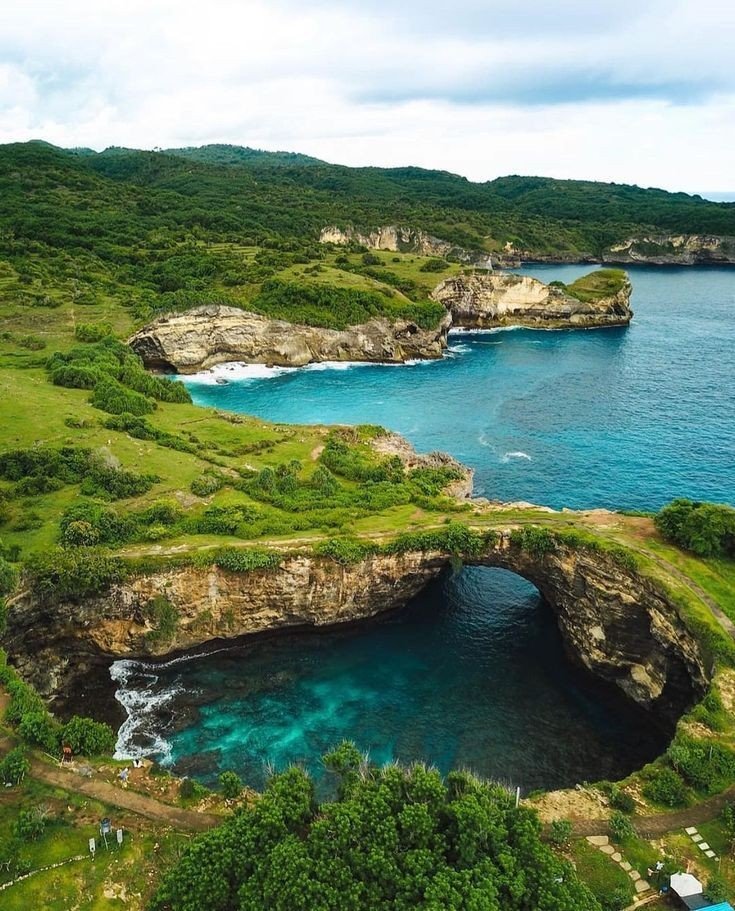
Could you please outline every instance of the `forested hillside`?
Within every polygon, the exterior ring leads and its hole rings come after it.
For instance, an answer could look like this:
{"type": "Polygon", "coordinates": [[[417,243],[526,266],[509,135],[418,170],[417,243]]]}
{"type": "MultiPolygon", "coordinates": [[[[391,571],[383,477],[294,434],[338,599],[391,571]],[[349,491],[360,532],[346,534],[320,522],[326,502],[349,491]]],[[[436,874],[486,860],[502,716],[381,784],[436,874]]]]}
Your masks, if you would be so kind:
{"type": "Polygon", "coordinates": [[[510,240],[519,248],[540,253],[597,252],[635,232],[650,231],[735,235],[735,204],[709,202],[699,197],[621,185],[512,176],[479,185],[451,173],[413,168],[349,168],[290,153],[268,153],[228,146],[149,152],[113,148],[99,154],[86,150],[64,151],[40,142],[0,146],[0,227],[22,241],[35,240],[57,247],[83,247],[111,257],[120,246],[178,239],[193,232],[197,237],[249,244],[271,244],[289,237],[315,243],[322,227],[333,223],[367,229],[390,223],[407,224],[467,247],[494,251],[510,240]]]}

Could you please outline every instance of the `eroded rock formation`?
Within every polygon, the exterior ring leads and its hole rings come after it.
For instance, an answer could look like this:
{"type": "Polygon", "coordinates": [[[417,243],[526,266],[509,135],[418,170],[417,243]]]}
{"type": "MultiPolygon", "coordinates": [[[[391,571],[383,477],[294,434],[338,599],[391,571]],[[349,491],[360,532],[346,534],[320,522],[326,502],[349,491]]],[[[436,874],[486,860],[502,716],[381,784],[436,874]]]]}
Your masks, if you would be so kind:
{"type": "Polygon", "coordinates": [[[621,264],[637,263],[661,265],[735,264],[735,237],[708,235],[678,235],[656,234],[630,238],[609,248],[601,257],[604,262],[621,264]]]}
{"type": "Polygon", "coordinates": [[[320,233],[320,242],[341,245],[356,243],[371,249],[395,252],[414,253],[426,256],[437,256],[487,269],[492,269],[493,264],[491,255],[478,251],[470,251],[417,229],[392,225],[387,225],[365,234],[352,229],[344,229],[334,226],[325,227],[320,233]]]}
{"type": "Polygon", "coordinates": [[[579,328],[628,325],[633,314],[629,306],[631,287],[627,280],[616,294],[587,302],[573,297],[560,287],[546,284],[529,276],[521,276],[509,273],[478,273],[452,277],[440,283],[432,293],[432,297],[446,306],[451,313],[453,326],[473,329],[517,325],[539,328],[579,328]]]}
{"type": "Polygon", "coordinates": [[[337,361],[362,361],[392,363],[440,357],[446,345],[449,327],[484,328],[519,324],[537,328],[582,328],[626,325],[633,316],[629,306],[631,288],[627,281],[617,294],[587,303],[570,296],[563,289],[526,276],[485,271],[446,279],[431,294],[447,308],[447,314],[434,329],[423,329],[411,320],[376,318],[364,324],[338,330],[292,324],[228,306],[212,305],[159,317],[130,338],[130,345],[149,368],[190,374],[228,361],[298,367],[314,362],[337,361]]]}
{"type": "Polygon", "coordinates": [[[341,331],[293,324],[224,305],[211,305],[160,317],[138,332],[130,340],[130,345],[149,368],[187,374],[221,363],[236,361],[274,366],[303,366],[313,362],[336,361],[366,361],[398,363],[413,359],[439,358],[447,343],[447,331],[452,322],[450,313],[432,330],[423,329],[412,321],[401,319],[392,322],[382,317],[341,331]]]}
{"type": "MultiPolygon", "coordinates": [[[[70,679],[100,659],[162,655],[192,648],[215,639],[226,639],[289,627],[322,626],[364,619],[404,604],[451,563],[450,555],[436,551],[374,556],[344,567],[328,558],[302,554],[287,555],[279,569],[235,573],[212,567],[173,566],[127,580],[103,595],[80,603],[45,603],[25,594],[9,610],[6,642],[20,671],[47,695],[68,688],[70,679]],[[156,635],[150,604],[155,597],[165,597],[178,615],[173,634],[163,642],[156,635]]],[[[599,678],[619,687],[632,701],[671,722],[703,692],[710,672],[696,640],[678,616],[676,608],[645,578],[615,562],[609,555],[563,544],[546,553],[533,554],[514,545],[507,531],[473,563],[510,569],[533,582],[555,612],[570,656],[599,678]]]]}

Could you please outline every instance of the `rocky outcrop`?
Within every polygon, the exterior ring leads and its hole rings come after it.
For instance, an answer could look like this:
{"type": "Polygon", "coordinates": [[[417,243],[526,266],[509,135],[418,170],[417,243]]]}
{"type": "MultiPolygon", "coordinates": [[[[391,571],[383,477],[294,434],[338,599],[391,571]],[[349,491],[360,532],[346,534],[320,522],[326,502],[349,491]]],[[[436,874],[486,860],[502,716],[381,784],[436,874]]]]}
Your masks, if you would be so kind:
{"type": "Polygon", "coordinates": [[[661,265],[735,264],[735,237],[708,235],[685,235],[654,234],[638,237],[633,237],[612,246],[602,254],[603,262],[620,264],[635,263],[661,265]]]}
{"type": "Polygon", "coordinates": [[[161,316],[135,334],[128,342],[147,367],[155,370],[193,373],[229,361],[292,367],[327,361],[361,361],[391,363],[440,357],[446,345],[449,327],[482,328],[519,324],[537,328],[581,328],[624,325],[633,317],[629,305],[630,285],[627,281],[617,294],[591,302],[580,301],[554,285],[547,285],[533,278],[507,273],[480,272],[446,279],[431,294],[447,308],[447,314],[434,329],[424,329],[411,320],[375,318],[363,324],[339,330],[293,324],[225,305],[210,305],[161,316]]]}
{"type": "Polygon", "coordinates": [[[338,330],[291,324],[225,305],[212,305],[159,317],[132,337],[129,344],[149,368],[187,374],[221,363],[237,361],[275,366],[299,367],[314,362],[337,361],[366,361],[398,363],[413,359],[439,358],[447,343],[447,332],[451,322],[450,313],[432,330],[423,329],[411,320],[376,318],[364,324],[338,330]]]}
{"type": "Polygon", "coordinates": [[[608,297],[584,301],[570,295],[563,288],[546,284],[528,276],[521,276],[509,273],[480,273],[453,277],[441,282],[432,293],[432,297],[446,306],[452,314],[453,326],[474,329],[519,325],[537,328],[585,328],[628,325],[633,314],[630,305],[631,284],[626,280],[618,292],[608,297]]]}
{"type": "Polygon", "coordinates": [[[419,255],[443,257],[451,261],[463,263],[491,270],[493,266],[492,258],[489,254],[479,251],[470,251],[417,229],[392,225],[386,225],[365,234],[352,229],[344,229],[334,226],[325,227],[320,233],[320,242],[339,245],[358,244],[373,250],[383,250],[392,252],[415,253],[419,255]]]}
{"type": "MultiPolygon", "coordinates": [[[[44,603],[25,594],[9,609],[6,644],[21,672],[46,694],[68,687],[71,674],[79,674],[99,659],[161,655],[192,648],[215,639],[226,639],[289,627],[322,626],[360,620],[404,604],[451,563],[451,555],[437,551],[372,556],[354,565],[343,566],[327,558],[303,554],[287,555],[278,569],[234,573],[214,567],[173,566],[133,578],[113,587],[107,594],[79,603],[44,603]],[[173,633],[164,641],[156,636],[151,601],[162,596],[175,608],[177,619],[173,633]]],[[[649,580],[615,562],[607,553],[564,544],[536,554],[514,545],[510,532],[505,532],[472,563],[508,568],[533,582],[556,614],[570,656],[599,678],[619,687],[632,701],[671,722],[704,691],[710,671],[697,642],[680,619],[675,608],[649,580]]]]}

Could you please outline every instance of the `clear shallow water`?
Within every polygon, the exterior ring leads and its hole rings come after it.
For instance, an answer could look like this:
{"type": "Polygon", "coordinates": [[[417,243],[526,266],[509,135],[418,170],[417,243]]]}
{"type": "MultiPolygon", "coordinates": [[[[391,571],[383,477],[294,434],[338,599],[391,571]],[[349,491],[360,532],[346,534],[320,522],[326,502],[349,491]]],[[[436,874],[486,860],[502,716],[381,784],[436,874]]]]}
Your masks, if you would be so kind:
{"type": "MultiPolygon", "coordinates": [[[[546,331],[518,330],[476,334],[453,334],[449,355],[440,361],[402,366],[358,365],[348,369],[256,370],[260,378],[221,384],[186,381],[197,403],[248,413],[283,422],[380,423],[405,435],[421,450],[444,449],[476,469],[476,492],[497,500],[522,499],[558,507],[656,508],[678,495],[725,501],[735,501],[735,269],[658,269],[632,268],[634,320],[629,328],[586,331],[546,331]]],[[[547,280],[570,280],[590,270],[581,266],[534,266],[521,270],[547,280]]]]}
{"type": "MultiPolygon", "coordinates": [[[[302,761],[319,773],[318,757],[345,736],[353,739],[377,761],[426,759],[446,770],[460,764],[529,788],[567,785],[580,780],[618,777],[658,753],[662,739],[618,702],[603,698],[565,660],[553,617],[532,585],[504,571],[473,568],[431,587],[403,611],[361,628],[258,639],[235,649],[155,668],[131,662],[117,662],[112,671],[131,716],[119,735],[122,752],[154,752],[185,772],[210,782],[224,768],[235,768],[251,785],[262,785],[265,765],[302,761]]],[[[285,422],[381,423],[408,436],[420,450],[444,449],[476,469],[476,491],[496,499],[524,499],[556,506],[655,508],[677,494],[735,502],[735,269],[638,269],[631,270],[636,318],[629,329],[576,332],[509,331],[453,337],[449,355],[442,361],[397,367],[363,366],[286,371],[248,370],[250,378],[224,386],[194,378],[187,381],[196,402],[285,422]]],[[[588,268],[535,266],[522,270],[545,280],[571,280],[588,268]]]]}
{"type": "Polygon", "coordinates": [[[617,700],[612,703],[590,690],[590,681],[565,661],[555,620],[534,587],[514,574],[499,569],[465,568],[459,575],[440,579],[402,611],[360,627],[257,639],[240,647],[159,668],[121,661],[115,671],[134,695],[154,695],[151,715],[140,716],[140,729],[124,733],[140,746],[155,741],[180,771],[211,783],[223,768],[234,768],[256,787],[263,784],[267,762],[280,769],[292,761],[303,762],[319,777],[318,757],[346,736],[353,739],[377,761],[426,759],[446,771],[459,765],[528,788],[567,785],[580,780],[619,777],[657,753],[664,741],[648,724],[641,731],[617,700]]]}

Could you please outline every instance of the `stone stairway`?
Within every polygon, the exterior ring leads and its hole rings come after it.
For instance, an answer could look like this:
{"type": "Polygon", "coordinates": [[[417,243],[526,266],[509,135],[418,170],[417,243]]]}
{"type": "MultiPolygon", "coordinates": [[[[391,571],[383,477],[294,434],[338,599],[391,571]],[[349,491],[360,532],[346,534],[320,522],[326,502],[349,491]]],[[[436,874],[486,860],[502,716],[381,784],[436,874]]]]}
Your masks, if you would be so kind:
{"type": "Polygon", "coordinates": [[[644,879],[638,871],[633,869],[632,866],[623,856],[610,841],[607,835],[587,836],[588,843],[599,849],[604,854],[608,855],[611,861],[619,865],[622,870],[626,873],[633,883],[637,898],[647,898],[649,894],[653,892],[652,888],[648,882],[644,879]]]}

